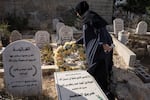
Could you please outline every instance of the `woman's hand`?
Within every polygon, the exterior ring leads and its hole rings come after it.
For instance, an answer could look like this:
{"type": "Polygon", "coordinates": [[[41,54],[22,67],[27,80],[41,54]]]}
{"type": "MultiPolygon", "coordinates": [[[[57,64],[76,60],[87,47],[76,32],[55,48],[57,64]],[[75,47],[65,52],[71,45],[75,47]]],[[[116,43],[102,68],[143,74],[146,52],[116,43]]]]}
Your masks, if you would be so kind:
{"type": "Polygon", "coordinates": [[[103,44],[104,53],[105,52],[110,52],[112,49],[112,47],[107,44],[103,44]]]}

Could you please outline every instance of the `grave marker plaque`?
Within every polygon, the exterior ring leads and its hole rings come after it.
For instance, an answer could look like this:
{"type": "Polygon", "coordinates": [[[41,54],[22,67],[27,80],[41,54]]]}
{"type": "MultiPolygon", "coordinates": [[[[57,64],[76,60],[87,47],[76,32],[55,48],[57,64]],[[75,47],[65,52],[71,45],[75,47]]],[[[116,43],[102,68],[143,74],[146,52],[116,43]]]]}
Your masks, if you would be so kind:
{"type": "Polygon", "coordinates": [[[35,41],[37,46],[41,49],[44,45],[49,44],[50,40],[50,34],[46,31],[38,31],[35,36],[35,41]]]}
{"type": "Polygon", "coordinates": [[[29,96],[38,95],[41,93],[42,89],[42,75],[41,66],[40,55],[40,51],[36,46],[29,42],[21,40],[20,40],[13,42],[14,43],[8,45],[5,49],[3,53],[4,74],[5,83],[6,87],[6,90],[11,94],[15,96],[29,96]]]}
{"type": "Polygon", "coordinates": [[[86,71],[81,70],[77,70],[75,71],[58,72],[56,72],[54,73],[55,79],[56,89],[57,87],[58,99],[61,100],[108,100],[106,96],[102,90],[91,75],[86,71]]]}
{"type": "Polygon", "coordinates": [[[113,21],[114,29],[114,33],[117,37],[118,36],[118,32],[124,30],[124,23],[122,19],[118,18],[117,18],[113,21]]]}

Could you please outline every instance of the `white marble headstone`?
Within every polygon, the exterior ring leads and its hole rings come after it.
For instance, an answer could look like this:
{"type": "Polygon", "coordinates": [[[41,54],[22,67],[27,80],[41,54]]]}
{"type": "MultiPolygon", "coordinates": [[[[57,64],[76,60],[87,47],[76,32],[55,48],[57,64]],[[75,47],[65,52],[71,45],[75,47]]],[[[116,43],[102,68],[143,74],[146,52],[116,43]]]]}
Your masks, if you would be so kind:
{"type": "Polygon", "coordinates": [[[23,39],[22,38],[22,35],[19,31],[15,30],[13,32],[12,30],[10,37],[10,41],[13,42],[19,40],[23,39]]]}
{"type": "Polygon", "coordinates": [[[72,41],[73,39],[73,29],[71,27],[64,25],[66,26],[62,26],[59,31],[59,35],[58,44],[64,44],[66,42],[72,41]]]}
{"type": "Polygon", "coordinates": [[[44,45],[49,44],[50,40],[50,34],[46,31],[38,31],[37,33],[36,31],[35,37],[35,41],[37,46],[41,49],[44,45]]]}
{"type": "Polygon", "coordinates": [[[55,84],[57,89],[58,99],[59,100],[108,100],[108,99],[104,93],[95,80],[87,71],[81,70],[78,70],[74,71],[70,71],[60,72],[56,72],[54,73],[55,79],[55,84]]]}
{"type": "Polygon", "coordinates": [[[53,27],[53,31],[56,31],[56,25],[59,21],[60,20],[56,18],[52,20],[53,27]]]}
{"type": "Polygon", "coordinates": [[[140,21],[142,22],[139,22],[137,26],[136,31],[135,33],[138,34],[146,34],[147,30],[147,23],[144,21],[140,21]]]}
{"type": "Polygon", "coordinates": [[[29,42],[21,40],[18,40],[8,45],[3,52],[3,57],[4,71],[4,75],[6,90],[11,94],[15,96],[27,96],[40,95],[42,91],[42,74],[41,67],[40,52],[39,48],[29,42]]]}
{"type": "Polygon", "coordinates": [[[117,37],[118,36],[118,32],[124,30],[124,21],[122,19],[118,18],[114,19],[116,20],[113,20],[114,29],[114,33],[117,37]]]}

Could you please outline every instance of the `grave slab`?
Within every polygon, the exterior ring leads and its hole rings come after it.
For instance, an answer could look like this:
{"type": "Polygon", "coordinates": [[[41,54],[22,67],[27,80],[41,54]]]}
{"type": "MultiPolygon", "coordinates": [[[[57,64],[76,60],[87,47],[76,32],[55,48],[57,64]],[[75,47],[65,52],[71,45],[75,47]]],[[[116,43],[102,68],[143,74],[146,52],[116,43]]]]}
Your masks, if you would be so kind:
{"type": "Polygon", "coordinates": [[[57,72],[54,73],[55,79],[55,84],[57,89],[58,97],[59,100],[108,100],[108,99],[102,90],[91,75],[86,71],[82,70],[77,70],[73,71],[57,72]]]}

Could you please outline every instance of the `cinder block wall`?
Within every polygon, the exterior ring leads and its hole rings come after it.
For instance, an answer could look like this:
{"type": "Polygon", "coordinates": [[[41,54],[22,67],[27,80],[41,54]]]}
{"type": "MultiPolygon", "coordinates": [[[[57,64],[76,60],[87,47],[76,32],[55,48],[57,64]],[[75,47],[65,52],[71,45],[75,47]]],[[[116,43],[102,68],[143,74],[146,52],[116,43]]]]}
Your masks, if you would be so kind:
{"type": "MultiPolygon", "coordinates": [[[[41,25],[51,25],[52,19],[53,18],[58,17],[60,13],[75,6],[77,3],[81,1],[82,0],[0,0],[0,18],[2,19],[6,17],[8,13],[11,14],[15,13],[18,16],[23,16],[28,18],[29,20],[29,25],[34,27],[38,27],[41,25]]],[[[108,23],[112,23],[113,5],[113,0],[88,0],[86,1],[90,4],[90,8],[95,11],[105,19],[106,19],[108,23]]]]}

